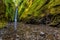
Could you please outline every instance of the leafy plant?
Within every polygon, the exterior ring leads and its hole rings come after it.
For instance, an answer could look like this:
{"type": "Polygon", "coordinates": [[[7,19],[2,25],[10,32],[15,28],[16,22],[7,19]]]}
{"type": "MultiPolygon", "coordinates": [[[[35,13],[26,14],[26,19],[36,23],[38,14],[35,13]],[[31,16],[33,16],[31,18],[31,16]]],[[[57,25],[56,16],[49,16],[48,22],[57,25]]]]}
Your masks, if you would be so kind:
{"type": "MultiPolygon", "coordinates": [[[[36,19],[37,20],[38,19],[39,20],[43,19],[43,18],[47,17],[48,15],[52,15],[52,17],[51,18],[49,18],[51,20],[49,24],[52,24],[53,25],[55,23],[54,20],[56,21],[56,23],[58,23],[57,20],[55,20],[56,17],[58,20],[60,20],[60,19],[59,19],[60,17],[58,16],[55,17],[55,15],[57,15],[60,14],[60,0],[19,0],[19,1],[16,1],[16,3],[18,4],[18,2],[19,2],[19,5],[18,5],[18,19],[26,22],[26,21],[29,21],[31,18],[34,20],[36,19]],[[20,1],[20,2],[19,1],[20,1]],[[54,18],[54,19],[53,19],[54,18]],[[53,22],[53,23],[52,23],[53,22]]],[[[5,3],[6,6],[6,15],[5,15],[8,20],[13,21],[14,20],[14,14],[15,14],[15,3],[13,2],[13,0],[3,0],[4,3],[5,3]]],[[[48,19],[48,18],[45,18],[48,19]]],[[[47,20],[46,20],[47,21],[47,20]]],[[[60,21],[59,21],[60,22],[60,21]]]]}

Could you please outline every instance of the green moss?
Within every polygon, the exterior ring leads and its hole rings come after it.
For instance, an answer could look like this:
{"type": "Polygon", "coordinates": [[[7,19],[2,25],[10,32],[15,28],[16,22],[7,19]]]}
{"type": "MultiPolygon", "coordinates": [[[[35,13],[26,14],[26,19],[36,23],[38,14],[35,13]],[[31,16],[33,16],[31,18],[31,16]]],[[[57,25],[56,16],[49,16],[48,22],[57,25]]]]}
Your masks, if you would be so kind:
{"type": "Polygon", "coordinates": [[[6,27],[7,23],[8,22],[0,22],[0,29],[6,27]]]}

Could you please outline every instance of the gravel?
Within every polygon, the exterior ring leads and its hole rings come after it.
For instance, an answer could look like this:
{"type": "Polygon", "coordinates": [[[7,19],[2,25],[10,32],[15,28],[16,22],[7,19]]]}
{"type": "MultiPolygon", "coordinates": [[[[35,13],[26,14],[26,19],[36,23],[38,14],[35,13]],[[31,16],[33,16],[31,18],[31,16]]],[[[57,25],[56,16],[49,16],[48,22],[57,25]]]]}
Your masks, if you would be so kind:
{"type": "MultiPolygon", "coordinates": [[[[60,28],[57,28],[57,27],[51,27],[46,25],[32,25],[32,24],[24,24],[24,23],[18,23],[18,25],[17,25],[17,30],[16,31],[14,31],[14,26],[12,22],[12,25],[10,25],[7,28],[4,28],[0,30],[0,37],[2,37],[2,40],[60,40],[60,28]],[[16,31],[17,31],[17,32],[16,31]],[[16,34],[16,35],[15,35],[16,34]]],[[[0,39],[1,39],[1,38],[0,39]]]]}

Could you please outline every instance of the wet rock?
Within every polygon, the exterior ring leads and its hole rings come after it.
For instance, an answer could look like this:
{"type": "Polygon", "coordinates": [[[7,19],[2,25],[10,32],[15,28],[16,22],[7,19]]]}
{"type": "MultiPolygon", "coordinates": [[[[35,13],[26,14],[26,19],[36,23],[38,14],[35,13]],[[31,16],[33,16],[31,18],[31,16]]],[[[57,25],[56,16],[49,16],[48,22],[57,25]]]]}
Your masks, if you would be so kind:
{"type": "Polygon", "coordinates": [[[19,35],[15,35],[17,36],[18,39],[19,37],[19,35]]]}
{"type": "Polygon", "coordinates": [[[45,36],[45,33],[44,32],[40,32],[40,36],[43,36],[41,37],[45,36]]]}

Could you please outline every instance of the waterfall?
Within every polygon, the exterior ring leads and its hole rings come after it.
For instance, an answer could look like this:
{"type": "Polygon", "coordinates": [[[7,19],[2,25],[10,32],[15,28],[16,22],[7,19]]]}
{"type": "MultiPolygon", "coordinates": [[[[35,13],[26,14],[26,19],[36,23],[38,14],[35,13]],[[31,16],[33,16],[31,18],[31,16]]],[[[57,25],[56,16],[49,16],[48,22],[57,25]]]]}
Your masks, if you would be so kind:
{"type": "Polygon", "coordinates": [[[16,35],[17,29],[17,23],[18,11],[18,7],[16,7],[14,19],[14,26],[15,36],[15,40],[19,40],[17,37],[17,33],[16,35]]]}
{"type": "Polygon", "coordinates": [[[17,21],[18,11],[18,7],[16,7],[14,19],[14,30],[17,30],[17,21]]]}

